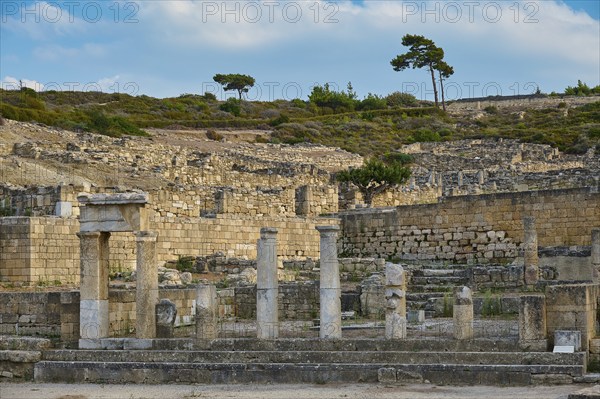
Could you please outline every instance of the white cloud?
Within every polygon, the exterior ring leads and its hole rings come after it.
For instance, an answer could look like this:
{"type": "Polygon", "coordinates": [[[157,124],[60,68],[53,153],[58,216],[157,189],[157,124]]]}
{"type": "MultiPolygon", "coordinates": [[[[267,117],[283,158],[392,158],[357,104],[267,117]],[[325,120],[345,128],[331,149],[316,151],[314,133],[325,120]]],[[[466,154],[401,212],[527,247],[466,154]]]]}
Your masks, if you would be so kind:
{"type": "Polygon", "coordinates": [[[30,88],[38,92],[43,90],[44,86],[43,84],[36,81],[35,80],[23,79],[20,80],[14,77],[10,76],[5,76],[5,78],[0,81],[0,88],[7,90],[17,90],[21,87],[25,87],[30,88]]]}
{"type": "Polygon", "coordinates": [[[360,5],[348,1],[335,3],[319,2],[225,2],[179,0],[140,3],[141,9],[140,21],[145,24],[162,43],[177,47],[188,47],[191,51],[213,47],[236,50],[251,48],[263,49],[270,46],[295,42],[299,40],[317,40],[345,46],[351,51],[353,39],[364,43],[369,40],[375,49],[379,42],[393,36],[399,41],[404,33],[420,33],[433,38],[443,46],[450,43],[467,43],[475,54],[487,49],[494,49],[507,55],[550,56],[586,64],[595,61],[600,47],[599,22],[585,13],[574,11],[561,2],[534,0],[505,2],[491,1],[478,2],[406,1],[366,1],[360,5]]]}
{"type": "Polygon", "coordinates": [[[37,47],[33,49],[33,55],[37,58],[44,61],[59,61],[67,59],[71,59],[77,57],[90,57],[97,58],[105,56],[108,52],[107,46],[93,43],[86,43],[79,47],[66,47],[56,44],[52,44],[41,47],[37,47]]]}
{"type": "Polygon", "coordinates": [[[34,40],[41,41],[49,41],[61,37],[65,37],[71,35],[81,34],[89,23],[75,13],[76,7],[82,5],[76,2],[66,3],[71,7],[62,7],[56,2],[45,2],[43,1],[30,4],[23,2],[12,2],[3,7],[3,12],[6,14],[1,16],[3,28],[29,37],[34,40]]]}
{"type": "Polygon", "coordinates": [[[151,34],[163,43],[167,42],[173,46],[188,46],[208,48],[245,49],[271,45],[296,40],[299,36],[314,35],[327,31],[333,33],[336,27],[337,16],[342,12],[342,6],[349,12],[356,12],[358,8],[342,4],[319,1],[295,1],[291,2],[257,1],[237,1],[225,2],[178,0],[169,2],[161,1],[140,3],[141,9],[140,21],[151,29],[151,34]]]}
{"type": "Polygon", "coordinates": [[[116,75],[112,77],[101,78],[103,79],[98,80],[97,84],[100,88],[102,92],[105,92],[110,93],[119,91],[115,89],[118,88],[120,76],[116,75]]]}

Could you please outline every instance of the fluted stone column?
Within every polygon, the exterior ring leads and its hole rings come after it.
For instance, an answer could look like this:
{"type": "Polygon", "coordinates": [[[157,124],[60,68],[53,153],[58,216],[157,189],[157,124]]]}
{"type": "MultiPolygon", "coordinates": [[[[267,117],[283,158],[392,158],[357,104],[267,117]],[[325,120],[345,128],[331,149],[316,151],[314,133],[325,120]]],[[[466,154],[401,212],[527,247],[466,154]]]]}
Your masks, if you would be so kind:
{"type": "Polygon", "coordinates": [[[535,285],[539,279],[539,270],[538,247],[537,233],[535,225],[536,222],[535,217],[529,216],[523,218],[524,234],[524,276],[526,285],[535,285]]]}
{"type": "Polygon", "coordinates": [[[198,285],[196,293],[196,339],[216,339],[218,336],[217,320],[218,312],[218,304],[216,287],[213,285],[198,285]]]}
{"type": "Polygon", "coordinates": [[[474,335],[473,322],[473,310],[472,291],[467,287],[463,287],[455,291],[454,298],[453,312],[454,332],[454,338],[460,340],[465,340],[472,339],[474,335]]]}
{"type": "Polygon", "coordinates": [[[337,252],[337,238],[339,230],[339,226],[315,226],[320,234],[320,338],[325,339],[338,339],[342,337],[341,322],[341,290],[337,252]]]}
{"type": "Polygon", "coordinates": [[[95,347],[90,341],[108,337],[109,333],[108,290],[108,241],[111,233],[89,232],[81,232],[77,234],[80,239],[80,342],[80,348],[95,347]]]}
{"type": "Polygon", "coordinates": [[[136,264],[136,338],[156,338],[156,325],[155,306],[159,303],[158,284],[158,274],[156,256],[156,249],[157,233],[149,231],[139,231],[135,233],[137,255],[136,264]]]}
{"type": "Polygon", "coordinates": [[[257,243],[257,338],[262,339],[274,339],[278,337],[279,333],[278,306],[278,287],[277,264],[277,229],[273,228],[262,228],[260,231],[260,238],[257,243]]]}
{"type": "Polygon", "coordinates": [[[386,315],[385,334],[387,339],[401,339],[406,338],[406,327],[407,323],[406,314],[406,284],[405,273],[402,266],[390,263],[386,263],[386,289],[385,293],[386,305],[386,315]]]}
{"type": "Polygon", "coordinates": [[[591,241],[592,245],[591,254],[591,259],[594,276],[594,282],[600,282],[600,228],[593,228],[592,231],[592,236],[591,241]]]}

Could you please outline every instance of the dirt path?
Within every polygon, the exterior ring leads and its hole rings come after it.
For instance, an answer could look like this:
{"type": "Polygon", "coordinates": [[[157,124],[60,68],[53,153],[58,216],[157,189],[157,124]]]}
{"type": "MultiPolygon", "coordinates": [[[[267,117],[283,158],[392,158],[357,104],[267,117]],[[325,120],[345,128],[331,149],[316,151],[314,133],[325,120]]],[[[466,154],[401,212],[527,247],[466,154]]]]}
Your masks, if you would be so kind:
{"type": "Polygon", "coordinates": [[[221,399],[336,399],[340,398],[359,399],[495,399],[566,399],[569,394],[584,389],[585,385],[542,386],[501,388],[484,386],[468,387],[459,387],[437,386],[425,384],[398,386],[389,386],[374,384],[348,385],[326,385],[322,386],[308,385],[127,385],[40,384],[28,383],[22,384],[2,383],[0,387],[0,398],[5,399],[184,399],[200,398],[221,399]]]}

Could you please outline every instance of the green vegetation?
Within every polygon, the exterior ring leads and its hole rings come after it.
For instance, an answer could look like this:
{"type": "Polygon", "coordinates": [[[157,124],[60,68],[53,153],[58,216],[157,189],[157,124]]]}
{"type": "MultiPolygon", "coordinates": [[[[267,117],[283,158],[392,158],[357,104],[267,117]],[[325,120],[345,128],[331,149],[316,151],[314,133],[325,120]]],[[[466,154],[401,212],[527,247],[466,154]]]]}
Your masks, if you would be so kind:
{"type": "Polygon", "coordinates": [[[255,79],[251,76],[239,74],[216,74],[213,78],[214,81],[222,85],[225,91],[238,91],[239,99],[241,102],[243,93],[247,93],[251,87],[253,87],[255,83],[255,79]]]}
{"type": "MultiPolygon", "coordinates": [[[[0,89],[0,115],[8,119],[37,122],[48,125],[80,132],[89,131],[116,137],[124,135],[145,135],[145,128],[199,128],[215,130],[225,128],[246,128],[267,130],[273,133],[259,137],[260,142],[283,143],[315,143],[337,147],[369,157],[378,157],[405,144],[424,141],[446,141],[471,138],[507,138],[550,145],[571,153],[582,153],[600,144],[600,101],[576,108],[569,108],[564,104],[545,109],[531,109],[522,114],[503,108],[487,107],[477,120],[469,116],[452,116],[407,93],[394,92],[384,97],[370,94],[363,99],[357,98],[351,85],[346,90],[339,92],[325,85],[315,87],[307,102],[301,99],[252,102],[231,98],[226,101],[218,101],[209,93],[203,95],[183,94],[179,97],[159,99],[143,95],[131,96],[127,94],[90,92],[62,92],[50,91],[37,93],[30,89],[6,91],[0,89]]],[[[220,140],[216,130],[211,136],[213,140],[220,140]]]]}
{"type": "Polygon", "coordinates": [[[488,289],[484,294],[481,313],[483,317],[488,317],[500,315],[502,312],[501,300],[499,296],[492,294],[491,290],[488,289]]]}
{"type": "Polygon", "coordinates": [[[450,292],[446,292],[443,297],[442,317],[452,317],[453,315],[453,298],[451,293],[450,292]]]}
{"type": "Polygon", "coordinates": [[[183,256],[179,255],[177,261],[174,266],[176,270],[180,271],[181,272],[195,272],[195,257],[191,256],[183,256]]]}
{"type": "Polygon", "coordinates": [[[410,163],[411,158],[403,154],[388,154],[380,159],[374,158],[367,160],[364,166],[339,172],[336,179],[341,182],[348,182],[356,185],[359,190],[363,195],[365,203],[370,206],[374,197],[376,195],[406,182],[411,174],[410,170],[406,165],[410,163]]]}
{"type": "Polygon", "coordinates": [[[564,94],[567,95],[585,96],[589,95],[600,94],[600,85],[593,88],[591,88],[585,83],[578,79],[578,85],[575,87],[567,87],[564,94]]]}
{"type": "Polygon", "coordinates": [[[443,60],[444,56],[444,50],[436,46],[433,41],[420,35],[412,35],[408,34],[402,37],[402,46],[409,47],[409,51],[394,58],[390,63],[395,71],[402,71],[409,68],[413,69],[426,67],[431,75],[432,83],[434,92],[435,106],[438,107],[438,93],[435,75],[436,70],[438,72],[441,92],[443,109],[446,110],[445,103],[443,82],[444,78],[447,78],[454,74],[454,69],[443,60]]]}

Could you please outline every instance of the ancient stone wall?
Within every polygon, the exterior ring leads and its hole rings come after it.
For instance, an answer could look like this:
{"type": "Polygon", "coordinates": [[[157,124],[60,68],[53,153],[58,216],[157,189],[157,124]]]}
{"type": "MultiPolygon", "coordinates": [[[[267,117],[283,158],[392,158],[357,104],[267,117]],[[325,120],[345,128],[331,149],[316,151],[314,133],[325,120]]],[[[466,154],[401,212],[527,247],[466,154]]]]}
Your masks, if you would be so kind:
{"type": "Polygon", "coordinates": [[[73,340],[79,335],[79,292],[0,292],[0,334],[13,335],[41,335],[51,337],[60,337],[64,340],[73,340]]]}
{"type": "Polygon", "coordinates": [[[27,187],[29,188],[1,185],[0,183],[0,209],[10,216],[36,216],[57,215],[57,203],[60,202],[70,203],[71,209],[68,216],[79,216],[78,202],[76,198],[78,193],[83,191],[83,187],[76,187],[67,185],[36,187],[27,187]]]}
{"type": "MultiPolygon", "coordinates": [[[[59,337],[65,342],[79,339],[80,296],[78,291],[55,291],[53,292],[0,292],[0,334],[13,335],[41,335],[49,337],[59,337]]],[[[109,336],[123,336],[131,334],[134,330],[136,322],[135,290],[110,289],[109,294],[109,336]]],[[[180,326],[193,324],[195,313],[195,289],[161,289],[158,297],[168,299],[176,304],[178,313],[174,326],[180,326]]]]}
{"type": "Polygon", "coordinates": [[[53,284],[57,281],[69,284],[75,284],[79,282],[79,240],[75,234],[79,229],[79,222],[75,219],[48,217],[8,217],[0,219],[0,280],[14,282],[25,282],[42,285],[53,284]]]}
{"type": "MultiPolygon", "coordinates": [[[[283,284],[279,284],[278,305],[279,309],[278,313],[281,320],[287,319],[298,320],[309,320],[318,316],[319,302],[319,287],[318,282],[312,281],[299,283],[283,284]]],[[[235,314],[224,315],[230,317],[234,316],[243,319],[256,319],[256,285],[240,287],[234,288],[234,306],[230,309],[235,311],[235,314]]]]}
{"type": "Polygon", "coordinates": [[[338,224],[338,220],[329,218],[257,217],[246,215],[218,215],[213,218],[178,219],[174,218],[155,218],[150,224],[150,230],[158,231],[157,257],[160,261],[175,260],[180,256],[193,255],[202,256],[211,255],[217,252],[223,252],[226,256],[235,257],[246,257],[250,259],[256,258],[256,243],[260,235],[260,227],[273,227],[278,229],[278,255],[285,258],[302,257],[319,258],[319,233],[314,229],[316,225],[338,224]]]}
{"type": "Polygon", "coordinates": [[[570,106],[579,106],[598,101],[600,100],[600,96],[562,96],[558,97],[538,96],[508,96],[505,98],[497,98],[491,97],[468,100],[450,102],[447,107],[450,111],[470,109],[483,109],[488,106],[494,106],[500,108],[510,107],[541,108],[557,107],[561,103],[565,103],[570,106]]]}
{"type": "MultiPolygon", "coordinates": [[[[395,188],[390,189],[382,193],[378,194],[373,198],[372,207],[376,208],[431,203],[435,203],[443,194],[442,186],[428,184],[424,180],[421,185],[415,184],[415,179],[411,179],[411,182],[395,188]]],[[[339,200],[339,209],[344,210],[354,209],[364,206],[364,199],[362,194],[356,187],[345,185],[341,185],[339,200]]]]}
{"type": "Polygon", "coordinates": [[[264,216],[295,216],[295,193],[294,189],[276,188],[239,189],[230,188],[217,191],[216,198],[216,214],[244,214],[261,217],[264,216]]]}
{"type": "MultiPolygon", "coordinates": [[[[159,262],[177,260],[179,256],[205,256],[220,252],[230,257],[256,259],[256,243],[261,228],[266,226],[278,228],[278,256],[289,258],[319,257],[319,233],[314,229],[316,225],[336,224],[338,220],[327,218],[258,217],[246,215],[218,215],[213,218],[164,218],[156,216],[150,223],[149,229],[158,232],[157,257],[159,262]]],[[[0,277],[2,281],[31,283],[45,285],[59,281],[63,284],[77,284],[79,280],[79,240],[76,234],[79,230],[79,222],[76,218],[36,217],[0,217],[0,277]]],[[[109,242],[109,272],[114,273],[135,270],[136,260],[134,235],[127,233],[112,233],[109,242]]]]}
{"type": "Polygon", "coordinates": [[[151,206],[158,215],[162,217],[200,217],[207,213],[214,212],[216,208],[215,203],[215,196],[218,188],[206,186],[197,187],[187,186],[178,186],[170,189],[150,190],[149,193],[151,200],[151,206]]]}
{"type": "MultiPolygon", "coordinates": [[[[109,334],[112,336],[123,336],[131,334],[134,331],[136,323],[136,291],[128,289],[111,289],[109,292],[109,334]]],[[[159,298],[171,300],[177,306],[177,315],[174,322],[175,327],[190,325],[194,323],[196,304],[196,292],[194,288],[188,289],[159,289],[159,298]]]]}
{"type": "Polygon", "coordinates": [[[338,210],[338,185],[312,186],[306,185],[296,188],[295,192],[296,214],[298,215],[313,216],[318,216],[322,214],[336,213],[338,210]]]}
{"type": "Polygon", "coordinates": [[[535,216],[539,246],[590,245],[592,228],[600,224],[600,194],[588,188],[530,192],[494,194],[477,196],[445,197],[436,204],[407,206],[390,209],[369,209],[346,212],[341,214],[343,234],[340,239],[340,249],[344,254],[387,257],[397,257],[403,259],[447,260],[461,262],[481,262],[512,259],[519,254],[523,237],[522,220],[524,216],[535,216]]]}

